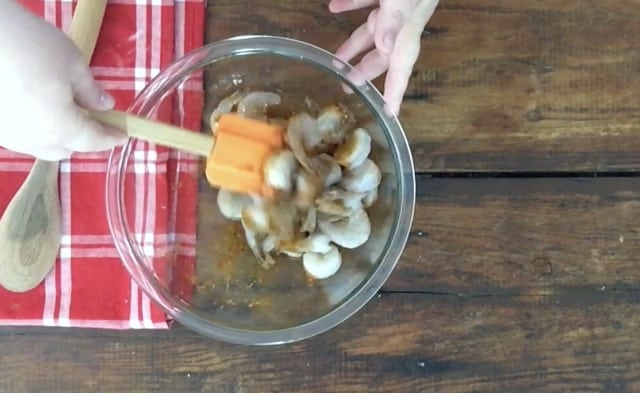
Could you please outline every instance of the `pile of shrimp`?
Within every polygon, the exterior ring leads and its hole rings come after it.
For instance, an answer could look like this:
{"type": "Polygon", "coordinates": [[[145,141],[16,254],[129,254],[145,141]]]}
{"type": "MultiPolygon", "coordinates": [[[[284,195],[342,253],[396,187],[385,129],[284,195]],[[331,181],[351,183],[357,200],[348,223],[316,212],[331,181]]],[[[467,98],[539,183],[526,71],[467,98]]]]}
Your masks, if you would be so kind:
{"type": "Polygon", "coordinates": [[[378,166],[369,158],[372,140],[368,130],[355,126],[355,117],[345,106],[338,104],[320,109],[314,117],[307,111],[297,112],[287,119],[267,116],[270,108],[281,104],[281,95],[264,91],[245,92],[237,91],[222,101],[209,117],[215,137],[215,123],[222,114],[233,112],[245,117],[280,124],[286,129],[285,148],[274,153],[266,160],[263,167],[264,183],[276,190],[277,196],[270,201],[255,195],[243,195],[222,189],[218,191],[217,203],[221,214],[229,220],[241,221],[248,245],[263,267],[268,268],[275,263],[274,255],[283,255],[300,260],[307,274],[316,279],[325,279],[335,274],[342,265],[342,249],[355,249],[366,243],[371,234],[371,225],[367,209],[376,202],[382,175],[378,166]]]}

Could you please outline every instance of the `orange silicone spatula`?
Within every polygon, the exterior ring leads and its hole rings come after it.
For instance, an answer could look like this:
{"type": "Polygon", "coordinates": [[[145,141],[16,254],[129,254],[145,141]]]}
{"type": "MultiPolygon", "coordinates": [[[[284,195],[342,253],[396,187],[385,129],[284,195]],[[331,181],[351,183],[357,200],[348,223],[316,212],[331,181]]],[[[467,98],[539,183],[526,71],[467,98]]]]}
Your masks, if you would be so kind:
{"type": "Polygon", "coordinates": [[[129,136],[168,147],[177,149],[201,156],[206,157],[206,176],[209,183],[213,186],[240,193],[262,195],[270,198],[273,194],[273,190],[264,184],[263,163],[274,152],[284,147],[284,129],[280,126],[242,117],[235,114],[223,114],[216,124],[215,136],[189,131],[178,127],[136,116],[125,112],[113,110],[102,112],[92,111],[89,116],[103,123],[126,132],[129,136]]]}

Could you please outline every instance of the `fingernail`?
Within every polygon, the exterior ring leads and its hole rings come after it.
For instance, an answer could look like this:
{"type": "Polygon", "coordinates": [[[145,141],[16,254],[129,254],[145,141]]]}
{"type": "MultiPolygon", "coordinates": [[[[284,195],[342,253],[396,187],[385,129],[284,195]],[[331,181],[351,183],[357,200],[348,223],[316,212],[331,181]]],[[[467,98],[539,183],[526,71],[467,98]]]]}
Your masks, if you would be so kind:
{"type": "Polygon", "coordinates": [[[112,109],[115,105],[115,100],[112,95],[110,95],[107,91],[103,90],[104,91],[101,91],[99,99],[101,108],[105,109],[106,110],[112,109]]]}
{"type": "Polygon", "coordinates": [[[343,83],[341,85],[344,93],[349,95],[353,93],[353,90],[347,85],[343,83]]]}
{"type": "Polygon", "coordinates": [[[396,37],[396,35],[392,33],[389,33],[384,36],[383,40],[384,50],[388,53],[390,53],[395,45],[396,37]]]}

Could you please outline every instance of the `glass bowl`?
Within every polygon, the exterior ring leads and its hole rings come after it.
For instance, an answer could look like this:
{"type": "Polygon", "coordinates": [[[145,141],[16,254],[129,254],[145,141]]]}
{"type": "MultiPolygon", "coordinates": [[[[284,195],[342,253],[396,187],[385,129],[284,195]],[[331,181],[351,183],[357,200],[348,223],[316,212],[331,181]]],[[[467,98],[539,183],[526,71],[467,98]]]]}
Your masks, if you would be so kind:
{"type": "Polygon", "coordinates": [[[302,340],[329,330],[353,315],[370,300],[383,285],[400,258],[409,235],[415,204],[415,175],[410,149],[399,120],[390,115],[378,90],[352,67],[321,48],[292,39],[272,36],[240,36],[213,43],[185,55],[160,72],[138,96],[129,111],[140,116],[166,121],[178,118],[181,112],[171,102],[191,105],[181,98],[178,87],[206,85],[200,132],[210,132],[209,115],[222,99],[240,89],[274,91],[282,96],[282,111],[289,113],[341,103],[352,111],[359,126],[366,127],[372,138],[371,158],[381,169],[382,175],[377,202],[368,209],[372,230],[371,237],[362,247],[342,252],[342,265],[336,274],[324,280],[309,280],[300,261],[283,256],[269,269],[262,268],[248,249],[239,223],[224,219],[216,207],[217,190],[209,186],[203,174],[203,159],[160,147],[151,154],[145,152],[146,142],[133,139],[110,154],[106,184],[107,211],[111,233],[122,261],[137,285],[172,318],[189,328],[212,338],[232,343],[258,345],[281,344],[302,340]],[[159,221],[171,226],[179,222],[193,222],[196,236],[166,236],[165,240],[148,233],[159,221]],[[197,200],[182,203],[178,191],[181,186],[192,188],[197,200]],[[168,157],[181,157],[183,169],[161,162],[168,157]],[[155,220],[148,220],[144,213],[147,208],[155,208],[155,220]],[[150,172],[139,169],[141,165],[151,166],[150,172]],[[161,193],[168,193],[168,199],[158,198],[161,193]]]}

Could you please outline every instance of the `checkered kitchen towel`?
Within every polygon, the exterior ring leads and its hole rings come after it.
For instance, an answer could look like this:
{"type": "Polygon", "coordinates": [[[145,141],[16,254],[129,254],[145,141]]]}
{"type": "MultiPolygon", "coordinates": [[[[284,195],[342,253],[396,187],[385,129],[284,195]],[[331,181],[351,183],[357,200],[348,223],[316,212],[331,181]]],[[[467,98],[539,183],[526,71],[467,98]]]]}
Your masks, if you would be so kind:
{"type": "MultiPolygon", "coordinates": [[[[61,162],[60,195],[62,211],[62,244],[54,270],[39,287],[25,294],[14,294],[0,288],[0,325],[29,325],[90,327],[111,329],[168,328],[170,320],[134,283],[122,265],[109,232],[105,211],[104,187],[108,153],[75,155],[71,160],[61,162]]],[[[203,44],[205,0],[109,0],[102,29],[91,65],[97,79],[115,96],[118,109],[126,110],[147,82],[175,58],[203,44]]],[[[134,219],[130,223],[140,235],[145,249],[152,253],[175,239],[180,245],[175,263],[168,264],[163,253],[154,253],[154,263],[159,267],[173,268],[161,274],[164,278],[173,277],[172,287],[185,298],[189,296],[189,285],[175,278],[188,277],[194,263],[195,218],[188,214],[181,214],[178,222],[168,222],[170,209],[194,206],[197,193],[195,164],[159,148],[137,142],[134,153],[137,165],[132,165],[132,177],[136,183],[137,204],[134,219]],[[176,187],[178,172],[179,176],[178,197],[172,199],[171,187],[176,187]]],[[[183,87],[157,118],[168,121],[172,117],[184,128],[199,129],[203,96],[199,80],[183,87]]],[[[3,211],[31,168],[32,160],[28,157],[0,149],[0,211],[3,211]]],[[[28,9],[66,31],[70,22],[75,4],[70,0],[18,0],[28,9]]]]}

